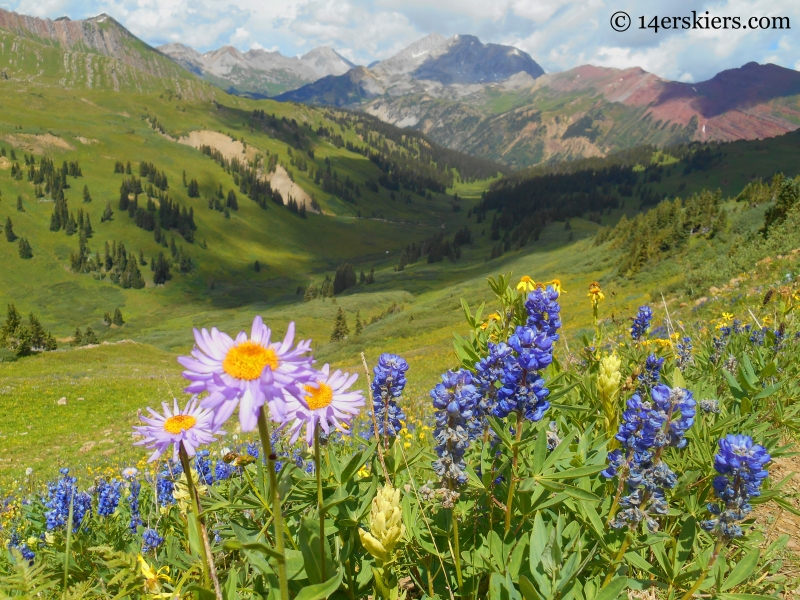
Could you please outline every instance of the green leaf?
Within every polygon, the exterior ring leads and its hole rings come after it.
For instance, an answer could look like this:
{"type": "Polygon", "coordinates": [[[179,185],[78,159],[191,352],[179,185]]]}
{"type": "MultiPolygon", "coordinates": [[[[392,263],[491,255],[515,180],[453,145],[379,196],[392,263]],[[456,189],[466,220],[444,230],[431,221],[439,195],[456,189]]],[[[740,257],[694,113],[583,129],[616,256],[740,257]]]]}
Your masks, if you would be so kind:
{"type": "Polygon", "coordinates": [[[613,579],[598,592],[597,596],[592,600],[616,600],[628,584],[628,579],[625,577],[618,577],[613,579]]]}
{"type": "Polygon", "coordinates": [[[310,582],[315,585],[323,582],[322,578],[323,562],[325,560],[326,572],[333,572],[332,566],[329,555],[329,549],[327,543],[325,545],[325,557],[320,557],[319,522],[316,520],[303,517],[301,520],[299,534],[299,543],[307,576],[310,582]]]}
{"type": "Polygon", "coordinates": [[[578,478],[586,476],[591,476],[604,470],[607,465],[603,464],[597,465],[589,465],[566,470],[560,472],[542,475],[539,476],[540,479],[556,480],[560,481],[578,478]]]}
{"type": "Polygon", "coordinates": [[[225,596],[225,600],[238,600],[239,596],[237,591],[238,575],[236,568],[233,566],[229,572],[226,586],[224,592],[225,596]]]}
{"type": "Polygon", "coordinates": [[[337,590],[342,583],[343,575],[343,571],[339,570],[336,574],[325,582],[304,587],[300,593],[295,598],[295,600],[325,600],[337,590]]]}
{"type": "Polygon", "coordinates": [[[467,465],[465,472],[466,472],[469,486],[479,489],[484,490],[486,489],[481,479],[477,475],[471,465],[467,465]]]}
{"type": "Polygon", "coordinates": [[[686,388],[686,382],[680,369],[676,368],[673,372],[673,387],[686,388]]]}
{"type": "Polygon", "coordinates": [[[673,566],[673,571],[678,574],[681,571],[682,567],[689,558],[691,554],[695,539],[696,531],[696,519],[690,516],[682,525],[678,536],[676,548],[675,559],[673,566]]]}
{"type": "Polygon", "coordinates": [[[524,600],[544,600],[542,596],[538,593],[536,589],[530,581],[523,575],[519,578],[519,584],[520,590],[523,596],[524,600]]]}
{"type": "Polygon", "coordinates": [[[760,549],[756,547],[743,557],[724,581],[720,589],[723,592],[745,581],[754,571],[758,564],[760,556],[760,549]]]}
{"type": "Polygon", "coordinates": [[[214,592],[202,587],[194,583],[192,583],[184,588],[187,592],[195,592],[198,600],[216,600],[216,596],[214,592]]]}
{"type": "Polygon", "coordinates": [[[280,560],[284,558],[278,551],[260,542],[249,542],[245,543],[234,540],[227,540],[223,545],[224,548],[228,550],[251,550],[256,551],[276,559],[280,560]]]}
{"type": "Polygon", "coordinates": [[[487,420],[491,428],[495,432],[502,442],[508,449],[512,449],[513,442],[507,430],[504,426],[502,422],[498,421],[495,417],[489,417],[487,420]]]}
{"type": "Polygon", "coordinates": [[[781,381],[777,383],[764,389],[759,393],[755,395],[752,399],[755,400],[762,399],[770,396],[781,388],[786,381],[781,381]]]}
{"type": "Polygon", "coordinates": [[[558,482],[541,479],[538,482],[547,489],[554,492],[561,492],[577,499],[592,502],[600,502],[600,498],[592,493],[577,487],[568,485],[558,482]]]}
{"type": "Polygon", "coordinates": [[[775,596],[769,596],[754,594],[735,593],[733,594],[726,593],[722,593],[717,596],[721,600],[775,600],[775,596]]]}

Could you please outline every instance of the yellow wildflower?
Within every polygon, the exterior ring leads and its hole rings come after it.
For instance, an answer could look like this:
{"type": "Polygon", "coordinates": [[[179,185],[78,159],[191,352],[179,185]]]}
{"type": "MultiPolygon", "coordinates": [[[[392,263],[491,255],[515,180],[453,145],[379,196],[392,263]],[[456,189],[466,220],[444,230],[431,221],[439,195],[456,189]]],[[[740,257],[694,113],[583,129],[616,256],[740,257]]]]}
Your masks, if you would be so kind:
{"type": "Polygon", "coordinates": [[[589,287],[589,291],[588,295],[590,298],[593,308],[596,308],[601,300],[602,300],[606,297],[601,290],[600,284],[597,282],[592,282],[589,287]]]}
{"type": "MultiPolygon", "coordinates": [[[[621,360],[616,354],[611,354],[604,357],[600,363],[600,369],[597,380],[597,386],[604,415],[607,434],[610,438],[615,434],[619,423],[619,408],[617,405],[617,400],[620,388],[621,376],[620,368],[621,360]]],[[[612,437],[612,445],[616,445],[614,443],[612,437]]]]}
{"type": "Polygon", "coordinates": [[[162,567],[155,571],[140,554],[138,557],[141,569],[141,573],[144,579],[144,586],[145,592],[149,594],[167,598],[171,596],[169,593],[161,594],[161,581],[171,582],[169,575],[169,566],[162,567]]]}
{"type": "Polygon", "coordinates": [[[501,316],[496,312],[491,314],[490,314],[487,319],[480,327],[480,329],[485,330],[486,330],[491,322],[496,321],[501,321],[501,316]]]}
{"type": "Polygon", "coordinates": [[[563,293],[565,294],[568,292],[562,288],[561,283],[559,279],[553,279],[553,280],[547,283],[546,285],[550,285],[556,291],[559,296],[563,293]]]}
{"type": "Polygon", "coordinates": [[[767,315],[763,317],[762,321],[763,325],[767,326],[771,325],[773,321],[771,315],[767,315]]]}
{"type": "Polygon", "coordinates": [[[536,287],[536,282],[529,276],[526,275],[521,278],[519,283],[517,284],[516,289],[520,291],[525,293],[533,291],[536,287]]]}
{"type": "Polygon", "coordinates": [[[727,312],[723,312],[722,315],[722,319],[727,322],[729,322],[733,320],[734,316],[733,314],[727,312]]]}
{"type": "Polygon", "coordinates": [[[402,522],[402,513],[400,507],[400,490],[386,485],[378,491],[372,502],[370,517],[370,533],[359,528],[359,534],[362,544],[372,556],[382,563],[390,559],[394,548],[405,532],[405,527],[402,522]]]}

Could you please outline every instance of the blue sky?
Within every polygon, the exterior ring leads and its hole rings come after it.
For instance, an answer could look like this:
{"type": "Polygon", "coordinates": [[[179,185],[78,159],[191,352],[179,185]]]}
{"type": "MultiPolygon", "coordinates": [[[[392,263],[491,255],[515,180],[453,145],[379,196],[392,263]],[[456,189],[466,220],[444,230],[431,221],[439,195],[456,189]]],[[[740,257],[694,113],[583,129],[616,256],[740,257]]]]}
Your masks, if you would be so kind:
{"type": "Polygon", "coordinates": [[[618,0],[21,0],[0,0],[0,7],[41,17],[54,18],[65,15],[75,20],[106,12],[151,45],[178,41],[204,51],[228,44],[243,50],[261,48],[280,51],[286,55],[296,55],[322,45],[332,46],[352,61],[363,64],[389,56],[423,36],[436,32],[448,37],[455,34],[476,34],[482,41],[513,45],[527,51],[548,72],[565,70],[586,63],[623,68],[637,65],[664,78],[688,81],[701,81],[724,69],[736,67],[750,61],[769,62],[800,70],[800,3],[795,0],[646,1],[618,0]],[[792,29],[788,31],[638,31],[639,17],[689,16],[693,10],[719,17],[788,16],[792,29]],[[612,13],[622,10],[628,12],[635,23],[624,33],[613,32],[609,23],[612,13]]]}

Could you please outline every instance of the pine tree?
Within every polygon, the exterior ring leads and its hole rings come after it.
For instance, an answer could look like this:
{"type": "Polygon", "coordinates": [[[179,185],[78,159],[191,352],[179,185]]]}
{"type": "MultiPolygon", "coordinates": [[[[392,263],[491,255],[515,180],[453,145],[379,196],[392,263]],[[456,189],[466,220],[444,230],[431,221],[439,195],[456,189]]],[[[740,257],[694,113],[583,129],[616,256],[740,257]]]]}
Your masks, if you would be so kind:
{"type": "Polygon", "coordinates": [[[83,340],[81,331],[79,327],[77,326],[70,344],[74,347],[80,346],[83,344],[83,340]]]}
{"type": "Polygon", "coordinates": [[[257,259],[254,264],[254,270],[255,272],[259,272],[261,271],[261,267],[259,262],[257,259]]]}
{"type": "Polygon", "coordinates": [[[373,267],[370,271],[369,275],[367,277],[366,283],[368,284],[372,284],[375,282],[374,275],[374,269],[373,267]]]}
{"type": "Polygon", "coordinates": [[[25,211],[23,204],[23,199],[21,195],[18,195],[17,199],[17,203],[16,207],[18,211],[22,212],[26,212],[25,211]]]}
{"type": "Polygon", "coordinates": [[[33,313],[30,313],[29,318],[29,329],[32,349],[44,349],[46,345],[46,340],[47,334],[39,321],[33,313]]]}
{"type": "Polygon", "coordinates": [[[117,307],[114,312],[113,319],[113,324],[117,326],[122,326],[124,323],[123,317],[121,311],[119,307],[117,307]]]}
{"type": "Polygon", "coordinates": [[[111,220],[113,215],[113,211],[110,205],[110,202],[107,202],[103,213],[101,217],[101,222],[105,222],[111,220]]]}
{"type": "Polygon", "coordinates": [[[349,334],[349,330],[347,325],[345,312],[340,306],[334,321],[333,330],[330,338],[332,342],[344,340],[349,334]]]}
{"type": "Polygon", "coordinates": [[[130,202],[127,187],[125,183],[123,183],[120,191],[119,208],[120,211],[124,211],[128,210],[130,202]]]}
{"type": "Polygon", "coordinates": [[[74,234],[77,230],[77,223],[75,219],[73,214],[70,214],[69,218],[66,223],[65,231],[66,235],[70,236],[74,234]]]}
{"type": "Polygon", "coordinates": [[[83,202],[88,203],[90,203],[92,200],[91,196],[89,192],[88,185],[85,185],[83,191],[83,202]]]}
{"type": "Polygon", "coordinates": [[[187,171],[183,170],[182,175],[182,182],[184,187],[188,187],[186,176],[186,172],[187,171]]]}
{"type": "Polygon", "coordinates": [[[355,334],[356,336],[360,336],[363,330],[363,325],[360,319],[360,310],[357,310],[356,315],[355,330],[355,334]]]}
{"type": "Polygon", "coordinates": [[[165,283],[170,277],[170,272],[169,263],[165,257],[163,252],[160,252],[155,262],[155,265],[153,279],[154,284],[161,285],[165,283]]]}
{"type": "Polygon", "coordinates": [[[140,248],[139,258],[139,262],[140,266],[147,266],[147,262],[145,258],[144,257],[143,251],[140,248]]]}
{"type": "Polygon", "coordinates": [[[86,237],[88,238],[92,237],[93,231],[88,213],[87,212],[84,223],[83,231],[86,237]]]}
{"type": "Polygon", "coordinates": [[[231,189],[228,193],[226,201],[226,206],[232,210],[237,211],[238,209],[238,203],[237,198],[235,192],[231,189]]]}
{"type": "Polygon", "coordinates": [[[29,243],[26,238],[20,238],[19,243],[18,249],[20,258],[25,259],[29,259],[33,257],[32,249],[29,243]]]}
{"type": "Polygon", "coordinates": [[[90,326],[87,326],[83,340],[85,345],[94,345],[98,344],[98,340],[96,335],[90,326]]]}
{"type": "Polygon", "coordinates": [[[105,312],[104,314],[103,321],[104,325],[109,326],[112,324],[112,318],[109,312],[105,312]]]}
{"type": "Polygon", "coordinates": [[[8,242],[13,242],[17,240],[17,237],[13,230],[13,224],[9,216],[7,219],[5,226],[5,235],[8,242]]]}
{"type": "Polygon", "coordinates": [[[9,303],[7,306],[7,313],[5,322],[0,330],[0,346],[6,347],[7,341],[8,336],[13,334],[16,329],[21,325],[21,316],[13,303],[9,303]]]}
{"type": "Polygon", "coordinates": [[[125,173],[129,175],[132,174],[130,161],[126,162],[125,173]]]}

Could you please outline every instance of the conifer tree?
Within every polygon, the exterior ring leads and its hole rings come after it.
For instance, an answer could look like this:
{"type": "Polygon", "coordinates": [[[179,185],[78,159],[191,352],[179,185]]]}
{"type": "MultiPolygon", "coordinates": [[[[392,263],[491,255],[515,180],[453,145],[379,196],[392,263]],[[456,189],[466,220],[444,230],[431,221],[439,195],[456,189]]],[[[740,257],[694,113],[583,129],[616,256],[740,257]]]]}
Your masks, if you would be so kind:
{"type": "Polygon", "coordinates": [[[98,340],[96,334],[90,326],[87,326],[83,340],[85,345],[94,345],[98,344],[98,340]]]}
{"type": "Polygon", "coordinates": [[[7,218],[5,225],[5,236],[8,242],[13,242],[17,240],[17,237],[13,230],[13,224],[9,216],[7,218]]]}
{"type": "Polygon", "coordinates": [[[344,340],[349,334],[349,330],[347,325],[345,312],[340,306],[334,321],[333,330],[330,338],[332,342],[344,340]]]}
{"type": "Polygon", "coordinates": [[[129,175],[132,174],[130,161],[126,162],[125,173],[129,175]]]}
{"type": "Polygon", "coordinates": [[[127,188],[124,182],[120,190],[119,209],[120,211],[124,211],[128,210],[130,201],[129,202],[129,197],[127,188]]]}
{"type": "Polygon", "coordinates": [[[373,267],[370,271],[369,275],[367,277],[366,283],[369,284],[370,284],[374,283],[375,279],[374,278],[374,269],[373,267]]]}
{"type": "Polygon", "coordinates": [[[92,237],[93,231],[93,229],[91,225],[89,214],[87,212],[84,223],[83,232],[87,238],[88,238],[92,237]]]}
{"type": "Polygon", "coordinates": [[[182,182],[184,187],[188,187],[186,176],[186,172],[187,171],[183,170],[182,175],[182,182]]]}
{"type": "Polygon", "coordinates": [[[259,272],[261,271],[261,267],[259,262],[257,259],[254,264],[254,270],[255,272],[259,272]]]}
{"type": "Polygon", "coordinates": [[[160,252],[155,262],[153,281],[155,285],[163,285],[170,277],[169,263],[165,257],[163,252],[160,252]]]}
{"type": "Polygon", "coordinates": [[[110,205],[110,202],[107,202],[103,213],[101,217],[101,222],[105,222],[111,220],[113,215],[113,211],[110,205]]]}
{"type": "Polygon", "coordinates": [[[109,312],[105,312],[104,315],[103,319],[103,323],[107,326],[111,325],[112,323],[112,318],[109,312]]]}
{"type": "Polygon", "coordinates": [[[17,199],[17,203],[16,207],[18,211],[22,212],[26,212],[25,211],[23,204],[23,199],[21,195],[18,195],[17,199]]]}
{"type": "Polygon", "coordinates": [[[356,336],[360,336],[363,330],[363,325],[360,319],[360,310],[357,310],[356,314],[355,329],[355,334],[356,336]]]}
{"type": "Polygon", "coordinates": [[[73,337],[71,341],[71,346],[75,347],[83,345],[83,340],[81,331],[79,327],[76,327],[73,337]]]}
{"type": "Polygon", "coordinates": [[[90,203],[92,200],[91,196],[89,192],[88,185],[85,185],[83,191],[83,202],[86,203],[90,203]]]}
{"type": "Polygon", "coordinates": [[[114,312],[113,319],[113,324],[117,326],[122,326],[124,323],[123,317],[121,311],[119,307],[117,307],[114,312]]]}
{"type": "Polygon", "coordinates": [[[238,209],[238,203],[237,198],[235,192],[231,189],[228,193],[226,201],[226,206],[232,210],[237,211],[238,209]]]}
{"type": "Polygon", "coordinates": [[[73,214],[70,214],[69,218],[66,223],[65,231],[66,235],[70,236],[74,234],[77,230],[77,224],[73,214]]]}
{"type": "Polygon", "coordinates": [[[9,303],[7,306],[7,313],[5,322],[0,330],[0,346],[6,347],[7,343],[7,338],[21,325],[21,316],[13,303],[9,303]]]}
{"type": "Polygon", "coordinates": [[[45,331],[37,317],[32,313],[29,314],[29,328],[31,343],[31,348],[35,350],[43,350],[47,349],[48,340],[47,339],[49,333],[45,331]]]}
{"type": "Polygon", "coordinates": [[[140,248],[139,257],[139,262],[140,266],[147,266],[147,262],[145,258],[144,257],[143,251],[140,248]]]}
{"type": "Polygon", "coordinates": [[[32,249],[29,243],[26,238],[20,238],[19,243],[18,249],[20,258],[25,259],[29,259],[33,257],[32,249]]]}

